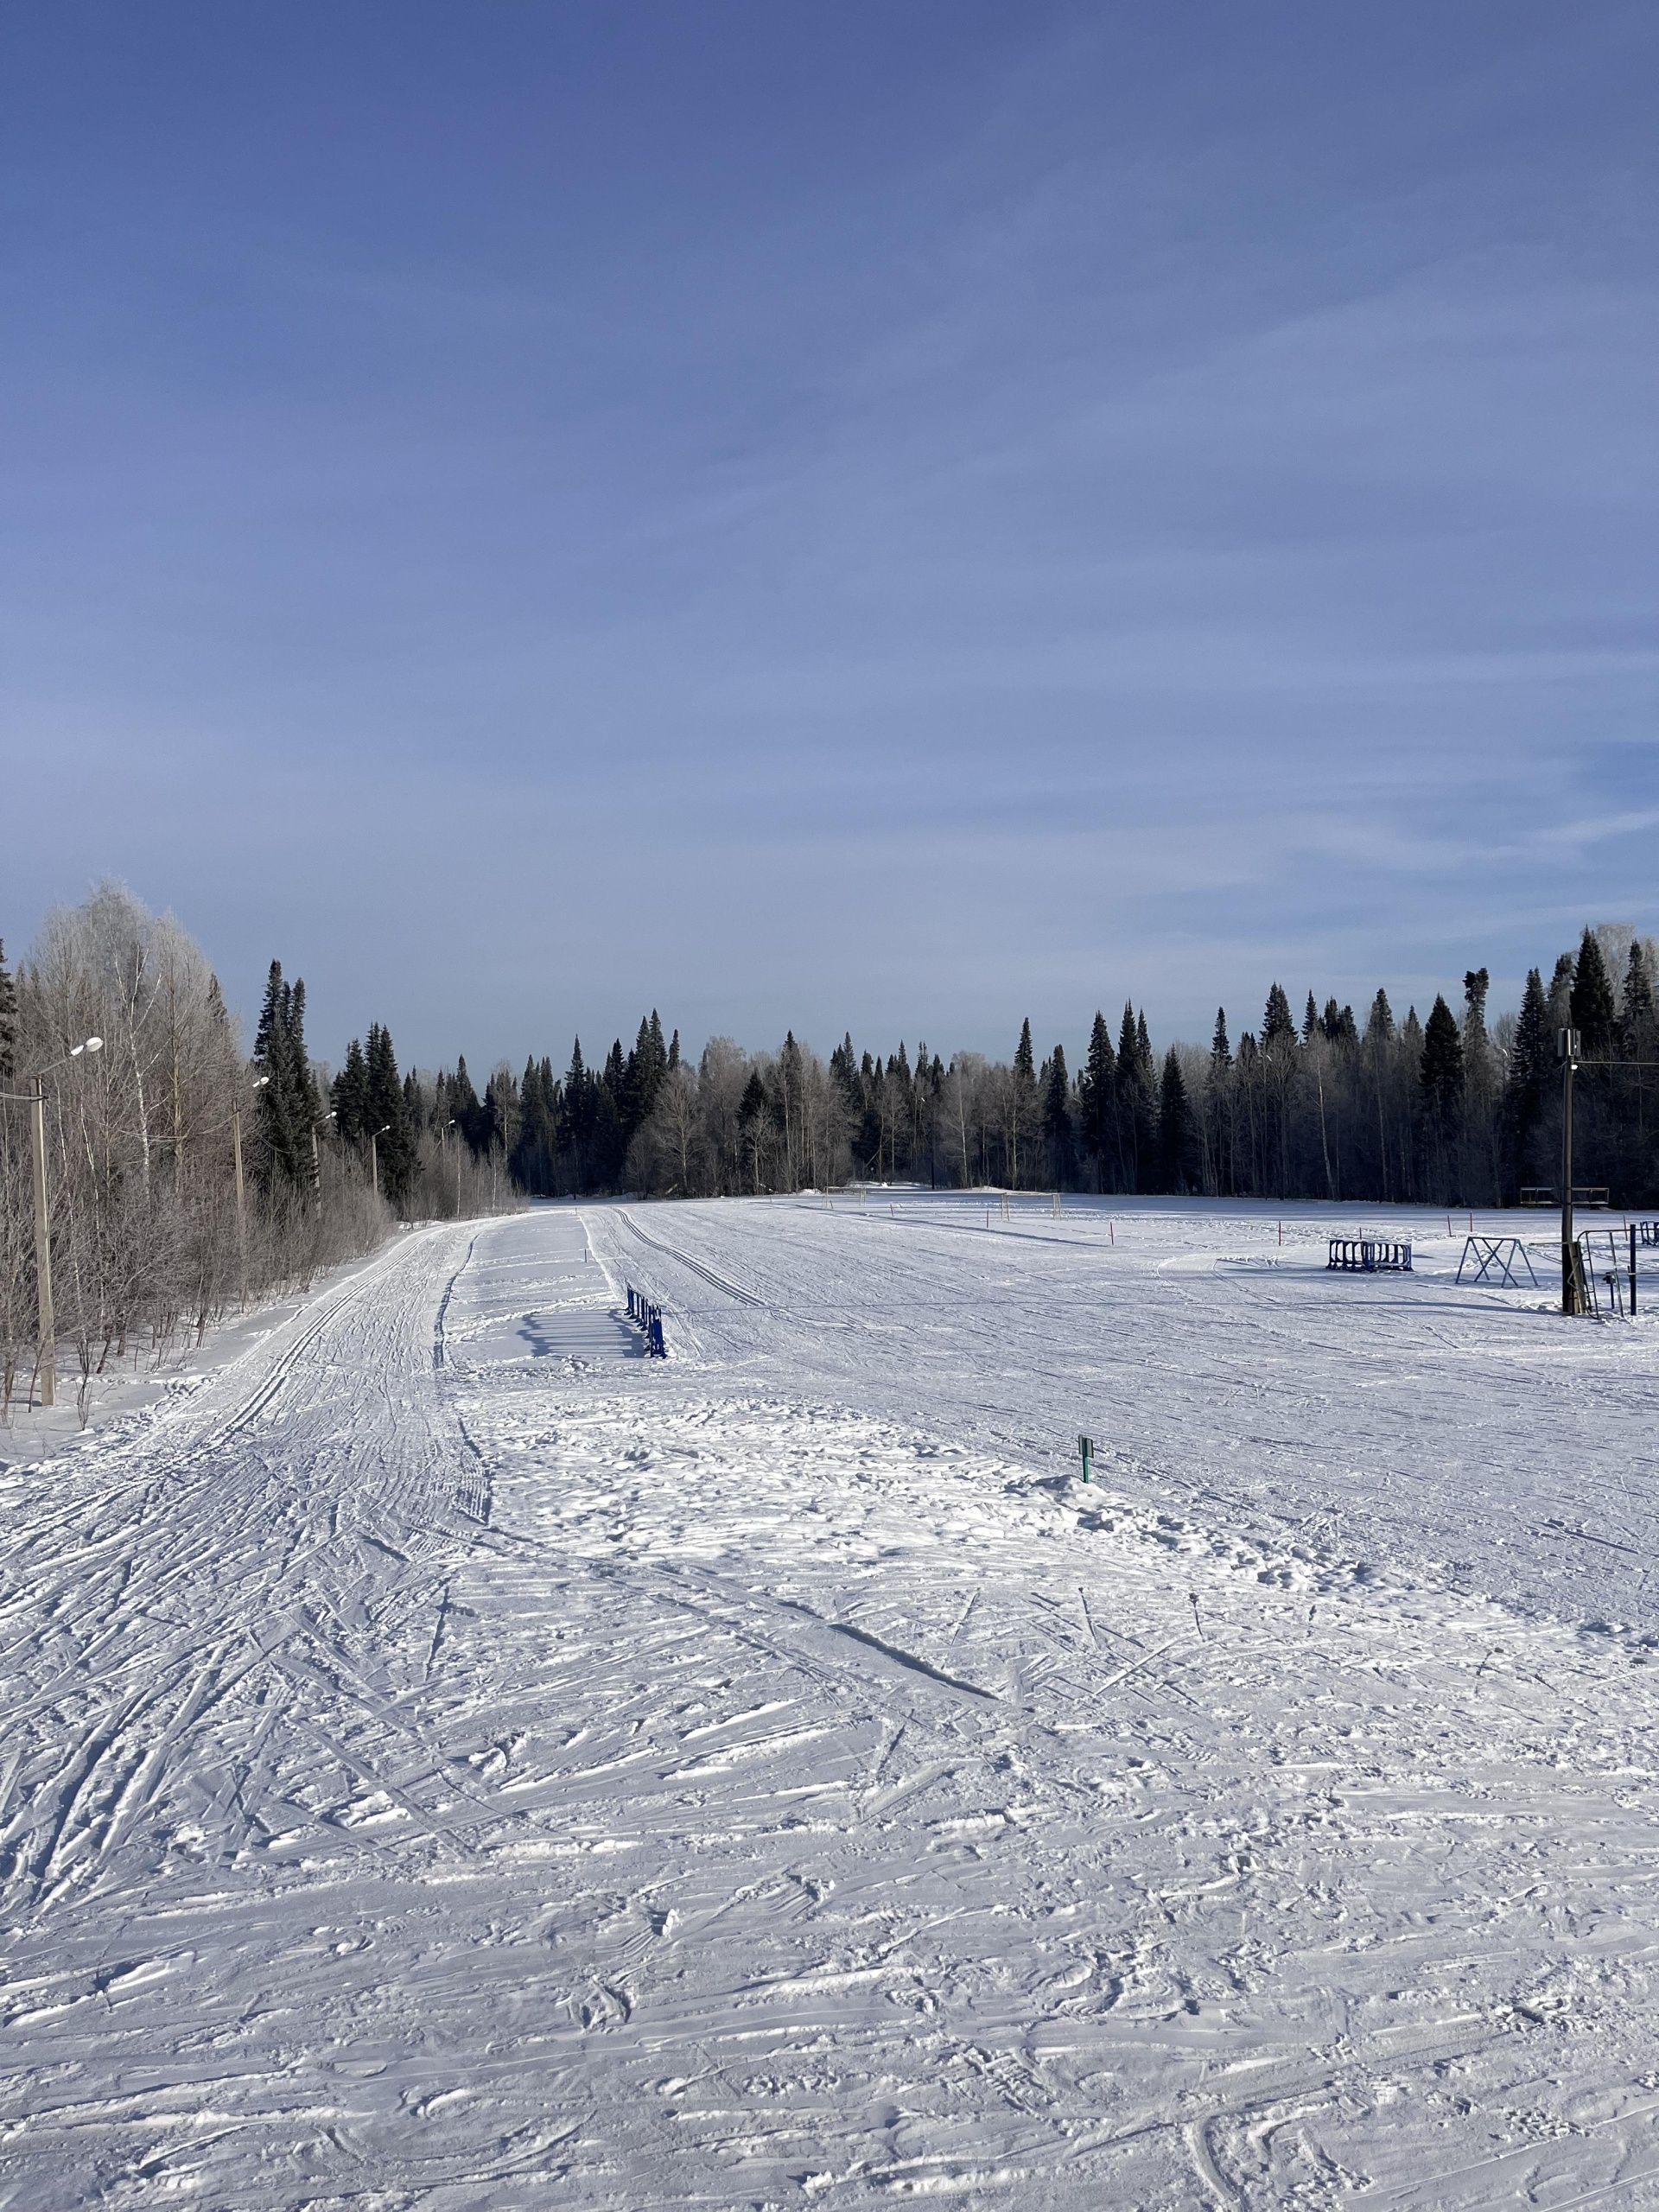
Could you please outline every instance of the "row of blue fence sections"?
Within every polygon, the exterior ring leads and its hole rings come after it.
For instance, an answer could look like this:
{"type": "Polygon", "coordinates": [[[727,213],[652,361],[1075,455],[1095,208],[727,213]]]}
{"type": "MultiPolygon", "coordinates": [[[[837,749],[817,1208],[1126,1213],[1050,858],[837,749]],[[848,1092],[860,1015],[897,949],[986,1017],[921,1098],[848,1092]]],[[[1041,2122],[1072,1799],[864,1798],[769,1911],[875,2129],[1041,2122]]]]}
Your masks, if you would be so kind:
{"type": "Polygon", "coordinates": [[[1412,1272],[1412,1248],[1409,1243],[1375,1239],[1332,1237],[1329,1239],[1328,1269],[1351,1272],[1412,1272]]]}
{"type": "Polygon", "coordinates": [[[661,1308],[647,1300],[630,1285],[626,1288],[629,1318],[643,1329],[647,1356],[666,1357],[661,1308]]]}

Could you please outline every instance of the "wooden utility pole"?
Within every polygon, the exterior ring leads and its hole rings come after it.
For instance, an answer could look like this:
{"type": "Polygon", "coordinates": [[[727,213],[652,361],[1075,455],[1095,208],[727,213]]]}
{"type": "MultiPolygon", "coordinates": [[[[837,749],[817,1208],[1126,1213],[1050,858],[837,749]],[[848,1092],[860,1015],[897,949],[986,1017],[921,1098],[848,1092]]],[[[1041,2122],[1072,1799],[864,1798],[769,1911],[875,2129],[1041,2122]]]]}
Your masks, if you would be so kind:
{"type": "Polygon", "coordinates": [[[245,1307],[247,1295],[245,1214],[245,1185],[239,1102],[233,1100],[232,1109],[232,1124],[241,1301],[245,1307]]]}
{"type": "Polygon", "coordinates": [[[1562,1311],[1565,1315],[1578,1316],[1586,1312],[1586,1287],[1574,1235],[1573,1213],[1573,1077],[1580,1044],[1580,1031],[1567,1027],[1559,1033],[1559,1048],[1563,1068],[1562,1178],[1561,1220],[1562,1311]]]}
{"type": "Polygon", "coordinates": [[[35,1217],[35,1244],[39,1355],[38,1362],[42,1407],[55,1405],[55,1323],[51,1277],[50,1224],[48,1203],[44,1105],[44,1074],[80,1058],[83,1054],[97,1055],[103,1048],[103,1040],[94,1035],[78,1045],[35,1076],[32,1092],[0,1094],[0,1103],[28,1105],[30,1116],[30,1134],[35,1217]]]}
{"type": "Polygon", "coordinates": [[[30,1125],[35,1217],[35,1246],[41,1402],[46,1408],[55,1405],[55,1323],[51,1278],[50,1235],[47,1192],[43,1078],[36,1077],[35,1091],[30,1102],[30,1125]]]}

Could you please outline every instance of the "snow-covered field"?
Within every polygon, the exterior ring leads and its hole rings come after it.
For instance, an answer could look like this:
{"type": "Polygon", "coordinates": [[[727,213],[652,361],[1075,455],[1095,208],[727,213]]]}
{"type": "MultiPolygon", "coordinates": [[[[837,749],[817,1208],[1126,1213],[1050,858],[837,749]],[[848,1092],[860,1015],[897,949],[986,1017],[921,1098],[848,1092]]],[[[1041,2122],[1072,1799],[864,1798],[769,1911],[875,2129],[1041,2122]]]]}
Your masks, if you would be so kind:
{"type": "Polygon", "coordinates": [[[1412,1278],[1329,1276],[1322,1237],[1382,1224],[1363,1211],[1014,1201],[874,1192],[867,1198],[568,1209],[411,1235],[200,1382],[105,1436],[4,1476],[0,1762],[0,2204],[238,2208],[870,2204],[931,2196],[1027,2207],[1659,2203],[1659,1764],[1654,1737],[1656,1324],[1570,1323],[1552,1313],[1547,1219],[1477,1220],[1538,1240],[1536,1292],[1456,1287],[1465,1217],[1389,1217],[1418,1248],[1412,1278]],[[664,1306],[671,1358],[647,1362],[620,1313],[627,1281],[664,1306]],[[1097,1440],[1096,1481],[1078,1480],[1077,1432],[1097,1440]]]}

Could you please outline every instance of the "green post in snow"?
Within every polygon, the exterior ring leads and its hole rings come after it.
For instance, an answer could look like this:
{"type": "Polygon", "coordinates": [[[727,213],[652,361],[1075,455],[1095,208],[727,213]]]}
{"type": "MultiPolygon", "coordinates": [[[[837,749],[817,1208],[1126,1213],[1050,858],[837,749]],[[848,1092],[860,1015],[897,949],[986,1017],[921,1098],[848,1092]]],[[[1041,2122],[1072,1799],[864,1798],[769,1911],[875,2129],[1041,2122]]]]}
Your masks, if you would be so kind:
{"type": "Polygon", "coordinates": [[[1077,1437],[1077,1446],[1083,1466],[1083,1479],[1086,1484],[1090,1478],[1091,1460],[1095,1449],[1093,1440],[1087,1435],[1080,1433],[1077,1437]]]}

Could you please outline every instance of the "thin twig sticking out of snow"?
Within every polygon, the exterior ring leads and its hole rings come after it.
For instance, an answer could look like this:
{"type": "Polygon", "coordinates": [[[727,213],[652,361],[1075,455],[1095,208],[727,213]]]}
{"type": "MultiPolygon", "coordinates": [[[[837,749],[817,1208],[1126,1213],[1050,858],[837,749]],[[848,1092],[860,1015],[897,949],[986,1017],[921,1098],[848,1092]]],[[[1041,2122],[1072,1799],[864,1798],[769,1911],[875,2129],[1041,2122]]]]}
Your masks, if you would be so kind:
{"type": "Polygon", "coordinates": [[[1166,1643],[1143,1654],[1100,1686],[1102,1693],[1115,1688],[1159,1657],[1162,1656],[1184,1639],[1178,1636],[1169,1639],[1166,1643]]]}

